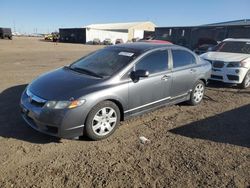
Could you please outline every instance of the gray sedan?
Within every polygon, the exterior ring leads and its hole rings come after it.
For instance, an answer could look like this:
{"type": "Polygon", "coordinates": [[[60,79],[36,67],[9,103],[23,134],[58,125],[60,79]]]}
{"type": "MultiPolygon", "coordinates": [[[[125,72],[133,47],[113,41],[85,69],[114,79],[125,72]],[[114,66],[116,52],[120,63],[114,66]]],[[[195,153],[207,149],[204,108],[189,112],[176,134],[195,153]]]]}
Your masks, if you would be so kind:
{"type": "Polygon", "coordinates": [[[94,140],[99,140],[110,136],[116,129],[121,121],[131,116],[138,115],[158,107],[187,101],[190,105],[196,105],[200,103],[204,95],[205,85],[211,73],[211,65],[206,61],[201,59],[188,49],[179,46],[167,44],[156,44],[139,42],[141,43],[124,44],[106,47],[82,58],[69,65],[44,74],[39,77],[30,84],[25,90],[22,95],[20,103],[24,120],[33,128],[43,133],[59,137],[68,138],[78,137],[85,134],[90,138],[94,140]]]}

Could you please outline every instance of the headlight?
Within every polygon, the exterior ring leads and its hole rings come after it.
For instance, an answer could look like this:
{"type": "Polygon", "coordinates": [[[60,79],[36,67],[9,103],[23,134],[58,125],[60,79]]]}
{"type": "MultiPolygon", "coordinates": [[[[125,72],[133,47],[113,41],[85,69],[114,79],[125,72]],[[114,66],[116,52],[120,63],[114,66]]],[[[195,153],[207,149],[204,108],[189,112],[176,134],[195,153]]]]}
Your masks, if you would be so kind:
{"type": "Polygon", "coordinates": [[[240,62],[229,62],[227,66],[228,67],[241,67],[240,62]]]}
{"type": "Polygon", "coordinates": [[[248,67],[246,66],[247,62],[243,60],[244,61],[236,62],[229,62],[227,66],[228,67],[237,67],[235,68],[244,67],[248,67]]]}
{"type": "Polygon", "coordinates": [[[83,99],[77,99],[79,100],[67,101],[50,101],[46,102],[45,107],[52,109],[63,109],[68,108],[70,109],[75,108],[84,104],[85,102],[85,100],[83,99]]]}

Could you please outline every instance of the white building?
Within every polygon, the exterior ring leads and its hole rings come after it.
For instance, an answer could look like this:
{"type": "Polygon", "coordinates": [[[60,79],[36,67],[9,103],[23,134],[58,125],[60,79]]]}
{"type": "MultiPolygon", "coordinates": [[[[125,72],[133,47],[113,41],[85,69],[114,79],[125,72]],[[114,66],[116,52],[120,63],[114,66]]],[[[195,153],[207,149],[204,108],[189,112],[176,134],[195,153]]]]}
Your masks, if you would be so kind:
{"type": "Polygon", "coordinates": [[[128,23],[119,23],[99,24],[93,24],[83,27],[86,28],[86,42],[88,42],[92,41],[97,38],[102,42],[103,41],[107,38],[111,39],[112,43],[115,43],[116,39],[121,39],[125,42],[130,41],[134,38],[138,38],[142,39],[144,35],[144,31],[154,31],[156,25],[151,22],[132,22],[128,23]]]}

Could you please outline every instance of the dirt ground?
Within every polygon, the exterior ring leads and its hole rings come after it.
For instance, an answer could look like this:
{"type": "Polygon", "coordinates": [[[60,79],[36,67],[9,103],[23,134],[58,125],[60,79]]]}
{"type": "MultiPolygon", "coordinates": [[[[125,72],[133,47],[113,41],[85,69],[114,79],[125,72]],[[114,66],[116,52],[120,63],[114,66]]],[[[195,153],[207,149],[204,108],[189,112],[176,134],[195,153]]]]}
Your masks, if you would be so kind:
{"type": "Polygon", "coordinates": [[[102,47],[77,44],[57,44],[40,41],[36,38],[15,38],[11,41],[7,40],[0,40],[0,177],[0,187],[125,187],[250,187],[250,89],[241,90],[233,86],[214,84],[208,86],[204,100],[199,106],[193,107],[183,104],[162,108],[153,112],[123,122],[113,136],[105,140],[94,142],[84,138],[80,140],[70,140],[53,138],[37,132],[28,127],[21,118],[18,105],[20,96],[26,85],[42,73],[70,63],[87,53],[102,47]],[[152,141],[144,145],[139,142],[140,135],[152,141]]]}

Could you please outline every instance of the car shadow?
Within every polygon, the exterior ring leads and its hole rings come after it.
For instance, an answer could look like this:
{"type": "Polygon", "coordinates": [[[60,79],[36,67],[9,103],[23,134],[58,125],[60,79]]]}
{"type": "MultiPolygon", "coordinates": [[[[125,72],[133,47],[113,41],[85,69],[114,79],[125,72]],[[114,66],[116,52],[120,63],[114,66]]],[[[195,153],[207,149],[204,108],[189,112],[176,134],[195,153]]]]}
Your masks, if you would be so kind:
{"type": "Polygon", "coordinates": [[[213,82],[209,82],[207,86],[207,89],[210,90],[224,92],[233,93],[246,94],[250,94],[250,90],[249,88],[245,89],[242,89],[240,88],[235,84],[224,83],[219,81],[211,81],[213,82]],[[233,90],[230,90],[231,89],[233,90]]]}
{"type": "Polygon", "coordinates": [[[23,84],[25,85],[20,85],[11,87],[1,92],[0,97],[0,136],[6,138],[12,138],[30,142],[32,143],[43,144],[54,142],[60,142],[60,139],[58,138],[45,135],[38,132],[29,127],[24,121],[21,116],[19,104],[20,98],[22,93],[27,85],[28,84],[23,84]]]}
{"type": "Polygon", "coordinates": [[[198,121],[170,130],[171,133],[180,135],[191,138],[195,138],[208,140],[221,143],[231,144],[244,147],[250,148],[250,118],[249,114],[250,110],[250,104],[243,106],[208,118],[198,121]]]}
{"type": "Polygon", "coordinates": [[[226,83],[219,81],[218,81],[212,80],[214,81],[209,81],[207,85],[207,87],[212,88],[233,88],[238,89],[238,88],[237,84],[226,83]]]}

